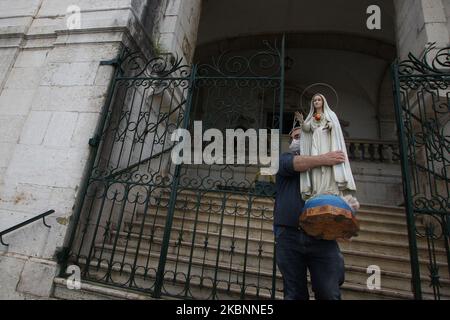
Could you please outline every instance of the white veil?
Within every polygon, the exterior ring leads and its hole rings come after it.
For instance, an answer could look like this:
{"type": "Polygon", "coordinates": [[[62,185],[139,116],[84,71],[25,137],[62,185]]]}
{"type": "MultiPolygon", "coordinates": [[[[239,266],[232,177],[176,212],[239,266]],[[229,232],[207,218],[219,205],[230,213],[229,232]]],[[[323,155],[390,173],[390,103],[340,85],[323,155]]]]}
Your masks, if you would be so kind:
{"type": "MultiPolygon", "coordinates": [[[[356,191],[356,188],[350,165],[348,158],[345,142],[341,127],[337,116],[330,108],[324,95],[320,94],[316,94],[313,98],[318,95],[323,99],[323,110],[326,119],[331,122],[332,127],[331,130],[331,151],[343,151],[346,157],[346,162],[333,166],[333,172],[335,180],[338,185],[339,190],[356,191]]],[[[311,176],[310,170],[300,173],[300,186],[303,199],[305,200],[312,195],[311,176]]],[[[301,155],[310,156],[311,154],[312,140],[312,131],[302,131],[300,153],[301,155]]],[[[304,123],[305,124],[309,123],[313,116],[315,109],[313,104],[313,100],[311,100],[310,111],[304,123]]]]}

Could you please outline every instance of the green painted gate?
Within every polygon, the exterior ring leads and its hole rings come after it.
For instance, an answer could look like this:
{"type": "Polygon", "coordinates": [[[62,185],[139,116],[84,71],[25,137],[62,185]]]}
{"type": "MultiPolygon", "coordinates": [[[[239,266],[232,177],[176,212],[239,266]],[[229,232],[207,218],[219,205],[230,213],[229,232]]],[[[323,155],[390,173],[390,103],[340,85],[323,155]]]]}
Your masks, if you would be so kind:
{"type": "Polygon", "coordinates": [[[422,285],[431,285],[435,299],[441,299],[440,288],[444,285],[448,285],[450,261],[449,241],[450,231],[450,48],[436,49],[434,45],[430,45],[421,60],[410,54],[407,60],[394,63],[393,68],[395,107],[398,133],[400,145],[402,170],[410,252],[413,291],[416,299],[422,299],[422,285]],[[443,277],[448,284],[444,284],[443,277]]]}
{"type": "Polygon", "coordinates": [[[102,63],[115,65],[115,73],[97,132],[90,142],[92,153],[88,166],[88,175],[81,189],[81,199],[74,215],[73,230],[67,246],[59,255],[62,267],[72,264],[80,266],[83,280],[151,293],[154,297],[169,296],[191,299],[260,298],[274,298],[277,288],[273,238],[271,229],[274,194],[273,182],[257,176],[259,166],[247,162],[240,164],[187,164],[175,165],[171,160],[171,152],[175,145],[170,136],[177,128],[185,128],[193,132],[194,120],[202,120],[204,130],[215,128],[223,133],[227,129],[282,129],[284,80],[284,38],[273,42],[264,41],[260,50],[249,50],[239,53],[225,52],[204,63],[188,66],[169,55],[148,59],[125,48],[118,59],[102,63]]]}

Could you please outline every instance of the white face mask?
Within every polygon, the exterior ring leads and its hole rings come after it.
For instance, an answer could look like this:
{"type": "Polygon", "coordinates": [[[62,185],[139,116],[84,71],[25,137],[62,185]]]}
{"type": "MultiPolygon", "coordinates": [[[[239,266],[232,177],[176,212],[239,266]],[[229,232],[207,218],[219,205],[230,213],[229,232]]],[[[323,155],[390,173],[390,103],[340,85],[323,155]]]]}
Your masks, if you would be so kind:
{"type": "Polygon", "coordinates": [[[300,152],[300,139],[293,139],[293,140],[289,147],[289,150],[294,153],[295,152],[300,152]]]}

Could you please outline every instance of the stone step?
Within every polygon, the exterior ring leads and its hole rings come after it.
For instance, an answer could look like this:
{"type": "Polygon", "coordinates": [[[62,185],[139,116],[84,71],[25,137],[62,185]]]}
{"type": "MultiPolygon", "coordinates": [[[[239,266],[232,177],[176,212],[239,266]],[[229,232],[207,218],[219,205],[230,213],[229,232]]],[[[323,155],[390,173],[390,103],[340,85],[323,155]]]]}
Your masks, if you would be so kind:
{"type": "MultiPolygon", "coordinates": [[[[407,243],[398,243],[385,241],[373,240],[364,240],[355,238],[350,241],[343,241],[339,243],[342,250],[353,251],[373,253],[378,253],[396,257],[407,257],[409,260],[409,247],[407,243]]],[[[442,265],[446,264],[446,255],[445,250],[440,248],[436,248],[435,253],[437,261],[441,263],[442,265]]],[[[423,259],[424,261],[428,261],[429,257],[428,249],[423,246],[418,246],[418,253],[419,259],[423,259]]]]}
{"type": "MultiPolygon", "coordinates": [[[[341,249],[347,251],[354,251],[364,255],[364,253],[378,253],[388,257],[391,256],[395,258],[400,257],[405,257],[408,261],[402,270],[409,269],[409,250],[407,245],[403,244],[398,244],[374,240],[362,240],[355,238],[349,242],[344,241],[339,243],[341,249]]],[[[222,233],[220,250],[231,250],[232,245],[234,248],[244,252],[246,245],[248,252],[259,253],[260,248],[262,253],[273,255],[273,235],[269,238],[250,238],[247,242],[245,237],[231,236],[222,233]]],[[[129,236],[128,245],[135,246],[140,235],[134,234],[123,233],[119,238],[121,243],[127,243],[126,237],[129,236]]],[[[217,250],[219,237],[217,233],[208,233],[208,247],[217,250]]],[[[195,246],[203,250],[206,232],[196,231],[195,246]]],[[[185,229],[183,239],[185,244],[192,245],[193,234],[185,229]]],[[[424,261],[428,261],[428,251],[423,247],[419,247],[419,257],[424,261]]],[[[437,258],[440,258],[441,265],[445,265],[445,252],[441,249],[436,248],[437,258]]],[[[171,242],[176,243],[179,238],[179,233],[174,226],[174,233],[171,234],[171,242]]],[[[164,229],[162,225],[159,228],[160,232],[153,234],[157,237],[162,238],[164,229]]],[[[144,246],[146,241],[150,241],[150,236],[143,237],[144,246]]],[[[445,279],[449,276],[440,272],[445,279]]]]}
{"type": "MultiPolygon", "coordinates": [[[[412,292],[411,281],[411,274],[381,270],[380,279],[381,277],[380,286],[383,288],[396,291],[397,290],[412,292]]],[[[367,287],[367,280],[369,275],[366,268],[358,267],[359,266],[346,265],[346,272],[345,276],[347,281],[367,287]]],[[[450,298],[450,280],[446,279],[441,279],[441,294],[444,295],[448,298],[450,298]]],[[[423,292],[431,295],[433,294],[433,290],[431,286],[429,277],[423,276],[422,278],[423,292]]]]}
{"type": "Polygon", "coordinates": [[[372,204],[366,203],[362,203],[361,205],[361,209],[365,210],[374,211],[381,211],[389,213],[400,214],[405,214],[405,207],[401,206],[391,205],[392,206],[384,205],[372,204]]]}
{"type": "MultiPolygon", "coordinates": [[[[185,210],[178,209],[174,211],[174,224],[193,226],[197,220],[199,225],[203,226],[209,222],[210,227],[217,229],[217,225],[223,218],[223,224],[230,226],[235,226],[243,232],[246,232],[247,225],[251,228],[263,231],[265,236],[269,236],[273,228],[273,220],[268,216],[253,216],[253,211],[249,220],[249,215],[241,215],[225,212],[222,216],[222,212],[210,212],[202,210],[187,209],[185,210]]],[[[379,221],[369,216],[362,215],[358,217],[362,231],[358,234],[360,239],[378,239],[382,241],[397,241],[403,243],[408,243],[408,238],[406,226],[404,222],[379,221]]],[[[158,211],[157,216],[153,212],[157,211],[150,210],[146,214],[146,221],[154,221],[155,215],[159,223],[165,224],[166,212],[158,211]]],[[[426,238],[417,238],[418,244],[426,245],[426,238]]],[[[133,218],[137,221],[142,219],[145,214],[139,213],[133,218]]],[[[436,245],[443,247],[443,239],[436,241],[436,245]]],[[[418,232],[424,232],[424,227],[419,225],[417,226],[418,232]]],[[[258,231],[257,234],[261,233],[258,231]]]]}
{"type": "MultiPolygon", "coordinates": [[[[165,285],[174,281],[186,283],[186,279],[190,279],[190,285],[195,291],[196,287],[205,286],[211,289],[214,283],[223,285],[229,283],[232,288],[239,289],[239,294],[244,283],[243,274],[244,276],[243,268],[238,265],[231,265],[223,263],[215,263],[196,258],[191,259],[188,257],[168,254],[165,267],[165,285]]],[[[141,289],[150,290],[153,288],[159,259],[159,253],[151,253],[149,256],[149,264],[140,265],[136,270],[136,278],[133,285],[141,289]]],[[[272,288],[272,274],[254,268],[248,267],[245,273],[245,287],[252,288],[259,287],[260,291],[266,293],[266,297],[270,296],[272,288]]],[[[131,263],[135,261],[133,256],[126,256],[124,268],[120,269],[120,264],[114,264],[112,269],[116,271],[111,278],[117,284],[127,284],[131,275],[131,263]]],[[[97,268],[99,262],[94,260],[90,263],[89,275],[93,276],[97,270],[98,279],[105,278],[109,264],[104,259],[100,264],[100,268],[97,268]]],[[[281,292],[282,288],[281,277],[276,277],[278,291],[281,292]]],[[[194,296],[195,299],[207,299],[209,296],[194,296]]],[[[210,295],[212,291],[208,290],[202,294],[210,295]]],[[[171,296],[180,292],[170,292],[171,296]]]]}
{"type": "MultiPolygon", "coordinates": [[[[198,196],[201,196],[201,199],[207,200],[222,201],[224,198],[228,201],[235,203],[242,203],[246,205],[249,201],[250,195],[252,199],[252,203],[263,205],[273,205],[274,201],[274,198],[269,196],[265,197],[253,195],[254,194],[247,194],[228,192],[223,191],[191,190],[180,188],[177,191],[177,199],[181,197],[182,199],[189,198],[196,200],[198,196]]],[[[161,194],[164,198],[170,198],[170,190],[163,190],[161,194]]]]}
{"type": "Polygon", "coordinates": [[[52,296],[60,300],[154,300],[149,294],[139,293],[134,290],[130,290],[123,288],[116,288],[112,286],[99,284],[98,282],[92,282],[83,280],[81,283],[81,287],[79,290],[69,289],[67,285],[67,279],[59,277],[54,278],[54,287],[52,296]]]}
{"type": "MultiPolygon", "coordinates": [[[[139,235],[135,234],[131,234],[121,233],[118,241],[118,245],[122,247],[131,248],[137,248],[137,240],[139,239],[139,235]]],[[[382,270],[384,278],[389,278],[389,280],[384,282],[389,284],[393,279],[400,277],[399,281],[404,284],[401,288],[397,286],[392,288],[397,289],[404,289],[410,287],[410,275],[406,276],[407,280],[405,284],[405,278],[400,276],[402,276],[406,273],[391,272],[382,270]]],[[[257,241],[249,241],[248,244],[249,251],[254,252],[259,249],[259,240],[257,241]]],[[[348,266],[348,268],[356,268],[359,272],[365,274],[361,283],[365,284],[367,279],[366,268],[363,268],[355,266],[348,266]]],[[[261,248],[264,249],[269,249],[263,251],[273,253],[273,242],[269,241],[267,243],[265,242],[261,248]]],[[[450,296],[450,281],[444,279],[448,277],[443,277],[442,281],[446,285],[450,296]]],[[[150,237],[142,237],[141,239],[145,243],[150,243],[150,237]]],[[[342,242],[339,246],[344,249],[349,249],[342,242]]],[[[235,243],[236,248],[243,248],[243,245],[240,246],[238,243],[235,243]]],[[[226,247],[227,241],[223,241],[222,247],[226,247]]],[[[217,241],[209,243],[212,245],[217,245],[217,241]]],[[[364,244],[364,248],[368,247],[364,244]]],[[[231,241],[229,244],[231,245],[231,241]]]]}
{"type": "MultiPolygon", "coordinates": [[[[223,216],[223,221],[221,221],[221,215],[211,215],[207,216],[203,215],[195,219],[195,217],[182,217],[175,215],[172,223],[173,229],[178,230],[182,228],[188,230],[197,230],[206,232],[219,233],[222,225],[222,233],[226,235],[234,235],[244,236],[248,233],[249,237],[255,238],[272,239],[273,237],[273,223],[270,221],[266,221],[254,219],[245,219],[241,221],[233,216],[223,216]]],[[[164,231],[167,217],[148,214],[145,219],[146,220],[136,220],[132,223],[127,221],[124,226],[124,230],[129,231],[130,224],[132,227],[131,232],[140,233],[143,221],[144,221],[144,234],[150,234],[151,230],[164,231]]]]}
{"type": "MultiPolygon", "coordinates": [[[[238,194],[234,194],[230,192],[216,191],[209,191],[189,190],[180,188],[177,193],[178,197],[182,196],[182,199],[189,198],[196,200],[198,195],[201,195],[201,199],[210,200],[218,200],[222,201],[224,198],[228,201],[235,203],[242,203],[247,205],[249,201],[249,195],[238,194]]],[[[405,214],[405,208],[398,206],[392,206],[372,204],[368,204],[362,203],[360,209],[363,211],[375,211],[387,213],[400,214],[405,214]]],[[[273,204],[274,200],[270,197],[252,196],[252,203],[269,205],[273,204]]],[[[164,195],[163,199],[164,198],[168,198],[170,194],[170,190],[163,190],[162,195],[164,195]]]]}
{"type": "MultiPolygon", "coordinates": [[[[164,285],[166,293],[177,294],[186,294],[185,288],[182,284],[186,284],[186,277],[181,274],[187,275],[189,271],[189,265],[191,265],[190,282],[190,291],[191,295],[185,298],[206,299],[211,298],[212,284],[218,283],[218,298],[225,299],[239,299],[243,283],[242,273],[240,279],[237,275],[241,270],[220,263],[217,269],[215,264],[201,262],[194,260],[190,260],[186,257],[176,257],[168,255],[166,272],[164,285]],[[178,290],[174,290],[173,283],[180,283],[178,290]],[[169,270],[175,270],[175,263],[177,263],[177,275],[169,270]],[[201,284],[204,289],[199,289],[201,279],[201,284]],[[235,277],[231,276],[234,271],[235,277]]],[[[342,287],[342,294],[344,299],[411,299],[410,282],[409,278],[404,278],[392,287],[391,279],[397,279],[399,275],[387,275],[382,273],[382,285],[380,290],[369,290],[365,284],[368,276],[363,268],[351,267],[346,267],[346,281],[342,287]]],[[[270,298],[272,287],[272,273],[266,272],[257,272],[247,268],[245,285],[247,289],[246,298],[270,298]],[[259,295],[256,294],[256,287],[259,287],[259,295]]],[[[134,284],[140,288],[150,290],[154,284],[155,269],[146,272],[142,267],[135,272],[134,284]]],[[[131,267],[122,268],[118,265],[113,265],[111,272],[111,277],[115,284],[128,285],[131,274],[131,267]]],[[[105,279],[109,264],[102,262],[98,270],[96,262],[92,262],[89,274],[98,279],[105,279]]],[[[282,279],[278,272],[276,278],[276,295],[277,299],[282,299],[282,279]]],[[[425,298],[432,299],[431,291],[424,288],[425,298]]],[[[443,300],[450,298],[447,292],[441,292],[443,300]]],[[[159,258],[157,254],[153,254],[156,262],[159,258]]],[[[310,285],[310,296],[313,297],[310,285]]]]}
{"type": "MultiPolygon", "coordinates": [[[[211,276],[208,272],[208,267],[203,275],[191,275],[189,283],[189,292],[186,288],[186,277],[182,276],[175,277],[171,272],[166,273],[163,288],[163,295],[176,295],[181,298],[188,299],[212,299],[213,284],[216,283],[216,299],[224,300],[229,299],[237,300],[241,298],[243,283],[234,280],[230,283],[228,279],[221,276],[222,269],[218,271],[217,281],[214,281],[215,276],[211,276]]],[[[401,293],[386,289],[367,293],[365,289],[356,284],[348,283],[344,283],[341,288],[343,298],[346,299],[409,299],[413,296],[407,291],[401,293]]],[[[264,277],[260,277],[258,287],[251,279],[251,275],[246,273],[245,295],[245,299],[271,299],[272,285],[272,279],[267,277],[265,280],[268,286],[261,285],[261,281],[264,282],[264,277]]],[[[149,274],[141,269],[135,272],[134,282],[140,289],[149,290],[153,288],[155,280],[154,274],[149,274]]],[[[131,274],[131,270],[122,269],[116,265],[111,268],[111,277],[116,285],[126,285],[129,281],[131,274]]],[[[90,269],[89,275],[99,280],[105,279],[109,264],[101,263],[99,268],[90,269]]],[[[283,299],[281,278],[277,277],[275,299],[283,299]]],[[[309,283],[310,298],[315,299],[309,283]]]]}
{"type": "MultiPolygon", "coordinates": [[[[395,256],[377,253],[359,251],[346,249],[341,246],[341,251],[344,256],[346,264],[366,268],[371,265],[375,265],[379,266],[381,270],[410,274],[411,272],[411,267],[409,259],[409,256],[405,257],[401,256],[395,256]]],[[[438,262],[439,270],[439,275],[444,279],[449,279],[449,276],[447,263],[438,262]]],[[[419,266],[422,276],[428,276],[428,270],[429,262],[425,259],[419,259],[419,266]]]]}
{"type": "MultiPolygon", "coordinates": [[[[246,266],[245,276],[248,287],[245,298],[254,299],[269,298],[272,285],[274,240],[272,230],[273,216],[273,199],[257,197],[252,200],[249,215],[249,203],[245,196],[229,193],[207,192],[197,201],[197,192],[180,190],[176,203],[166,267],[165,288],[174,292],[182,292],[186,281],[182,274],[189,273],[193,276],[190,288],[195,292],[195,298],[205,299],[210,298],[215,276],[218,280],[218,295],[224,298],[240,299],[244,262],[246,266]],[[231,281],[233,285],[229,289],[225,284],[231,281]],[[208,240],[207,251],[205,247],[206,236],[208,240]],[[195,227],[195,241],[192,241],[195,227]],[[200,277],[205,281],[200,285],[200,277]],[[256,292],[256,287],[261,287],[260,291],[256,292]],[[227,198],[225,203],[221,200],[227,198]]],[[[358,212],[357,216],[361,226],[360,234],[349,242],[340,242],[341,250],[344,256],[346,268],[346,281],[343,287],[343,299],[412,299],[408,241],[404,208],[392,206],[383,206],[364,204],[358,212]],[[368,275],[365,269],[370,265],[378,265],[381,269],[381,291],[374,291],[367,289],[366,282],[368,275]]],[[[102,262],[96,276],[101,278],[107,268],[106,262],[112,257],[114,238],[118,237],[112,268],[115,281],[126,283],[127,276],[136,260],[137,269],[135,280],[148,289],[152,288],[158,264],[169,201],[168,192],[163,192],[157,205],[149,205],[145,215],[140,211],[130,222],[131,214],[124,222],[119,233],[112,231],[105,246],[98,242],[94,254],[97,259],[101,256],[102,262]],[[141,247],[137,253],[139,238],[141,247]]],[[[436,250],[441,281],[443,298],[450,299],[450,283],[446,256],[442,240],[438,241],[436,250]]],[[[428,274],[428,255],[425,239],[418,239],[420,266],[423,279],[422,286],[426,299],[433,299],[428,274]]],[[[282,298],[282,280],[277,272],[277,298],[282,298]]]]}
{"type": "MultiPolygon", "coordinates": [[[[250,223],[250,227],[223,222],[224,223],[207,221],[201,218],[193,219],[174,217],[172,228],[171,238],[175,240],[179,238],[181,231],[185,240],[191,241],[195,227],[196,243],[203,243],[207,236],[210,243],[216,244],[219,238],[220,231],[222,240],[224,246],[231,246],[234,238],[236,247],[245,246],[246,242],[245,240],[248,234],[250,246],[256,250],[261,244],[261,249],[266,252],[273,252],[273,234],[272,229],[265,225],[258,227],[250,223]]],[[[349,242],[342,242],[342,246],[360,250],[363,251],[385,253],[405,257],[409,256],[409,247],[407,233],[399,234],[387,231],[376,231],[369,228],[371,227],[361,227],[360,233],[349,242]]],[[[149,215],[150,221],[143,224],[139,221],[136,221],[130,225],[125,222],[125,228],[126,232],[139,234],[143,226],[143,234],[146,235],[154,234],[162,237],[165,229],[165,217],[157,217],[149,215]]],[[[436,242],[435,252],[438,260],[445,261],[446,257],[446,252],[444,248],[444,242],[441,240],[436,242]]],[[[418,240],[419,256],[423,258],[428,258],[428,251],[425,239],[418,240]]]]}
{"type": "MultiPolygon", "coordinates": [[[[191,256],[191,251],[193,257],[200,258],[211,261],[221,261],[225,263],[241,263],[245,260],[249,266],[256,267],[266,270],[272,270],[273,266],[273,255],[270,242],[263,243],[262,252],[258,251],[259,242],[248,242],[247,251],[245,248],[245,242],[241,245],[237,240],[234,245],[234,249],[231,248],[231,241],[227,243],[223,238],[219,251],[218,244],[214,245],[209,242],[206,251],[204,244],[196,240],[192,247],[192,240],[184,241],[178,241],[174,239],[170,241],[169,249],[169,253],[185,256],[191,256]],[[233,259],[231,259],[231,253],[233,250],[233,259]]],[[[370,265],[378,265],[383,270],[410,273],[410,265],[408,256],[395,255],[379,252],[368,252],[362,244],[362,251],[357,244],[350,247],[341,243],[340,246],[345,259],[346,264],[358,266],[366,268],[370,265]]],[[[162,235],[155,235],[152,240],[151,252],[160,252],[162,240],[162,235]]],[[[139,255],[141,256],[145,254],[150,246],[150,237],[142,238],[139,255]]],[[[439,270],[441,278],[448,279],[448,269],[445,262],[438,262],[439,270]]],[[[420,261],[420,266],[423,273],[428,269],[428,260],[423,257],[420,261]]],[[[128,250],[132,253],[136,252],[133,242],[130,237],[128,241],[128,250]]],[[[127,240],[120,240],[125,245],[127,240]]]]}
{"type": "MultiPolygon", "coordinates": [[[[214,263],[235,264],[243,267],[246,262],[246,267],[255,268],[262,270],[273,270],[273,254],[266,252],[257,252],[240,248],[232,250],[231,248],[221,246],[220,251],[217,247],[209,246],[205,250],[203,245],[195,243],[193,247],[190,242],[181,242],[181,246],[176,244],[179,242],[171,240],[169,244],[168,252],[169,254],[195,258],[214,263]]],[[[161,253],[162,237],[154,237],[151,243],[142,242],[137,256],[139,265],[146,265],[146,260],[150,253],[161,253]]],[[[95,249],[95,258],[103,258],[103,253],[112,251],[114,245],[108,244],[99,244],[95,249]]],[[[124,246],[116,246],[117,252],[126,253],[129,256],[136,256],[137,248],[134,248],[129,245],[126,252],[124,246]]],[[[114,261],[121,261],[122,255],[114,256],[114,261]]]]}
{"type": "MultiPolygon", "coordinates": [[[[199,201],[191,196],[183,196],[177,198],[175,208],[179,210],[198,210],[206,212],[214,212],[219,214],[223,211],[232,214],[247,216],[250,210],[252,216],[258,216],[263,215],[268,218],[273,218],[273,212],[274,202],[259,204],[252,201],[250,206],[249,202],[241,203],[237,203],[231,200],[223,202],[220,200],[205,198],[202,197],[199,201]]],[[[387,222],[393,222],[404,223],[406,226],[406,218],[404,212],[387,212],[382,210],[360,209],[357,213],[356,217],[359,219],[362,217],[367,217],[373,220],[387,222]]],[[[170,201],[169,197],[162,196],[159,198],[159,206],[153,205],[150,206],[149,211],[153,211],[158,207],[160,212],[166,212],[170,201]]]]}
{"type": "MultiPolygon", "coordinates": [[[[264,197],[251,195],[239,194],[235,194],[230,192],[214,191],[189,190],[180,188],[177,193],[177,199],[190,199],[196,201],[200,194],[200,201],[206,200],[207,201],[211,200],[221,204],[224,199],[228,202],[232,203],[233,205],[237,203],[242,204],[246,207],[248,205],[250,196],[252,197],[251,203],[262,205],[273,205],[275,199],[271,197],[264,197]]],[[[397,215],[405,215],[405,207],[361,203],[360,211],[378,212],[397,215]]],[[[170,191],[166,190],[162,190],[161,197],[166,199],[170,197],[170,191]]]]}
{"type": "MultiPolygon", "coordinates": [[[[192,220],[197,217],[202,220],[207,221],[208,219],[213,222],[218,222],[221,220],[223,215],[224,222],[239,225],[247,225],[250,219],[250,226],[260,227],[262,225],[266,228],[270,228],[271,230],[273,224],[272,213],[267,212],[263,215],[261,211],[256,210],[252,210],[249,216],[248,211],[236,212],[233,210],[206,210],[201,207],[197,208],[193,207],[187,208],[176,208],[174,211],[174,217],[177,219],[185,218],[185,220],[192,220]]],[[[361,226],[366,225],[372,227],[373,230],[388,231],[392,231],[406,234],[406,221],[391,221],[391,219],[367,214],[357,216],[361,226]]],[[[153,207],[145,213],[148,216],[153,216],[157,215],[164,218],[167,214],[165,207],[153,207]]],[[[141,212],[137,212],[136,218],[141,219],[145,214],[141,212]]]]}
{"type": "Polygon", "coordinates": [[[399,222],[395,221],[388,221],[381,219],[377,219],[372,216],[368,215],[359,215],[357,218],[361,226],[359,227],[369,229],[374,231],[388,231],[397,233],[402,234],[407,234],[407,230],[406,221],[399,222]]]}
{"type": "MultiPolygon", "coordinates": [[[[250,203],[236,203],[230,200],[223,202],[219,200],[211,199],[206,199],[202,198],[199,202],[191,197],[181,198],[183,197],[178,197],[175,202],[176,204],[175,208],[181,210],[197,210],[221,213],[222,211],[230,213],[235,213],[239,215],[247,215],[249,211],[255,216],[263,214],[269,217],[273,217],[274,202],[267,204],[266,203],[260,204],[252,202],[250,203]]],[[[161,211],[166,212],[169,205],[170,198],[161,196],[163,197],[157,198],[160,205],[150,205],[150,210],[158,208],[161,211]]]]}
{"type": "MultiPolygon", "coordinates": [[[[357,217],[361,227],[360,237],[367,236],[379,238],[381,240],[397,240],[401,242],[407,243],[408,241],[406,222],[386,221],[375,219],[372,216],[362,215],[357,217]],[[378,237],[376,233],[382,233],[378,237]]],[[[239,227],[246,226],[249,224],[250,228],[255,228],[259,230],[270,230],[272,233],[273,221],[271,217],[251,214],[249,219],[249,214],[243,215],[233,213],[224,212],[223,217],[223,224],[234,225],[239,227]]],[[[222,212],[215,212],[202,210],[188,209],[185,210],[179,209],[174,210],[174,222],[181,224],[184,222],[193,226],[193,222],[197,220],[202,223],[207,223],[209,219],[210,224],[221,222],[222,216],[222,212]]],[[[157,218],[161,223],[165,223],[166,212],[151,210],[146,212],[146,221],[153,221],[157,211],[157,218]]],[[[144,214],[138,213],[134,219],[141,220],[144,214]]],[[[423,226],[417,225],[418,232],[424,232],[423,226]]],[[[425,239],[418,238],[418,242],[426,243],[425,239]]]]}

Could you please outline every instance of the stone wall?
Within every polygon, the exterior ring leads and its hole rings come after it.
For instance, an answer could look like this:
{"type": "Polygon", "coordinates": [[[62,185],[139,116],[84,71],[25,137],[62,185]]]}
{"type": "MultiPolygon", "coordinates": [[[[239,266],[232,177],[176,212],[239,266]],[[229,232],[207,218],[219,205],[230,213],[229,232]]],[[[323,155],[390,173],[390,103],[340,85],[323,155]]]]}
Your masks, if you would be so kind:
{"type": "Polygon", "coordinates": [[[161,50],[171,52],[176,54],[180,57],[184,57],[186,62],[190,63],[192,60],[197,41],[197,31],[200,19],[201,9],[201,0],[167,0],[165,14],[158,35],[158,43],[161,50]]]}
{"type": "Polygon", "coordinates": [[[196,14],[196,1],[145,0],[0,0],[0,231],[50,209],[55,209],[55,213],[46,220],[51,229],[37,222],[6,236],[4,240],[10,247],[0,246],[0,269],[7,271],[0,274],[0,298],[21,299],[29,297],[49,297],[51,290],[53,277],[58,271],[54,260],[55,252],[63,246],[90,152],[88,141],[94,135],[101,110],[105,102],[113,71],[113,66],[100,65],[100,61],[113,59],[118,55],[123,44],[148,53],[158,50],[158,34],[172,35],[172,41],[166,50],[190,57],[195,46],[196,14]],[[71,4],[80,7],[81,28],[71,29],[68,23],[74,17],[73,12],[67,13],[67,9],[71,4]]]}
{"type": "Polygon", "coordinates": [[[410,51],[419,57],[422,54],[427,43],[432,42],[436,42],[438,47],[442,48],[449,45],[450,41],[449,14],[450,9],[447,9],[450,5],[448,0],[399,0],[394,2],[396,11],[397,39],[398,54],[400,59],[405,59],[410,51]]]}

